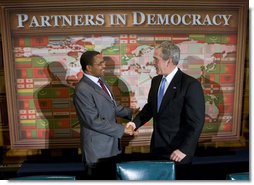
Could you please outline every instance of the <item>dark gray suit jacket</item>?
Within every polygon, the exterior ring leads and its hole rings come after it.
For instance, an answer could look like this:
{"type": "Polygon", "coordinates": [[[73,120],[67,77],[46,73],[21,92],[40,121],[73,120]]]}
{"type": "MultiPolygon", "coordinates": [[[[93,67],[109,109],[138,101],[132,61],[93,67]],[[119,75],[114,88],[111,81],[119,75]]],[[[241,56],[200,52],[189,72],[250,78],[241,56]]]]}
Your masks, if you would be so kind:
{"type": "MultiPolygon", "coordinates": [[[[95,163],[99,161],[99,159],[107,158],[118,155],[121,152],[119,140],[124,134],[124,126],[115,122],[117,116],[125,118],[130,120],[132,115],[131,109],[119,105],[106,94],[100,87],[87,77],[84,75],[83,77],[77,85],[75,89],[74,99],[74,103],[80,124],[81,133],[81,145],[83,157],[87,164],[91,164],[95,163]]],[[[104,81],[105,85],[110,89],[106,82],[104,81]]]]}
{"type": "Polygon", "coordinates": [[[148,97],[148,103],[143,108],[141,112],[135,117],[134,121],[137,127],[138,128],[148,121],[153,117],[153,132],[151,142],[151,152],[156,154],[160,157],[169,159],[170,154],[176,149],[179,149],[188,156],[181,163],[189,163],[193,157],[204,122],[205,112],[205,105],[203,91],[200,82],[194,78],[184,73],[179,69],[169,85],[163,97],[159,112],[157,112],[157,96],[162,76],[161,74],[153,78],[148,97]]]}

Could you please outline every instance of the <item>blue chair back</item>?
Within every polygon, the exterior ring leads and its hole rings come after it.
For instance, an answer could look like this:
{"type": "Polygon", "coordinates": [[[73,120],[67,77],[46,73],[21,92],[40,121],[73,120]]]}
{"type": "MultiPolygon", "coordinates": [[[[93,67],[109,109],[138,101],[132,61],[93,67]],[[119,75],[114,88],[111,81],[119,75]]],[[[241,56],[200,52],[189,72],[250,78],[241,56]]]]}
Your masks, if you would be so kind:
{"type": "Polygon", "coordinates": [[[55,176],[49,175],[39,175],[35,176],[29,176],[19,177],[8,179],[11,180],[76,180],[76,177],[74,176],[61,176],[53,175],[55,176]]]}
{"type": "Polygon", "coordinates": [[[166,161],[132,161],[128,162],[124,162],[118,163],[116,165],[117,175],[117,179],[122,180],[134,180],[138,181],[145,180],[175,180],[175,166],[174,162],[166,161]]]}
{"type": "Polygon", "coordinates": [[[227,178],[229,180],[250,180],[249,176],[249,172],[243,172],[239,173],[233,173],[228,175],[227,178]]]}

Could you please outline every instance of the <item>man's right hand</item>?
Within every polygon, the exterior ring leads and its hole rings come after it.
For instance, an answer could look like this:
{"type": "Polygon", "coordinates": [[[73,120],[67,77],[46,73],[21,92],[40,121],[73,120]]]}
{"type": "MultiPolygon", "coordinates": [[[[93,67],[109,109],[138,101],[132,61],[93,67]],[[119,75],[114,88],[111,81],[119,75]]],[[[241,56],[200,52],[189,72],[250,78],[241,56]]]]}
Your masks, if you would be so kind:
{"type": "Polygon", "coordinates": [[[138,135],[138,131],[135,131],[136,127],[135,123],[133,122],[128,122],[125,126],[125,134],[132,135],[138,135]]]}
{"type": "Polygon", "coordinates": [[[128,124],[125,125],[124,133],[128,135],[133,135],[134,133],[134,127],[132,125],[128,124]]]}

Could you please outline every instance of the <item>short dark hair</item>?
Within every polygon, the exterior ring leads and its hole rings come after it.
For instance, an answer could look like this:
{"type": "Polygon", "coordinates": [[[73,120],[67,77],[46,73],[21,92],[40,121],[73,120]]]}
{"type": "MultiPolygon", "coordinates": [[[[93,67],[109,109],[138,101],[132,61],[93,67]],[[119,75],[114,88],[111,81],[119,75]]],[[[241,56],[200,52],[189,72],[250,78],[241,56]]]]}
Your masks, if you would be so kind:
{"type": "Polygon", "coordinates": [[[83,71],[86,71],[86,66],[88,65],[92,65],[93,63],[94,56],[98,55],[101,53],[97,51],[87,51],[83,53],[80,58],[80,63],[83,71]]]}

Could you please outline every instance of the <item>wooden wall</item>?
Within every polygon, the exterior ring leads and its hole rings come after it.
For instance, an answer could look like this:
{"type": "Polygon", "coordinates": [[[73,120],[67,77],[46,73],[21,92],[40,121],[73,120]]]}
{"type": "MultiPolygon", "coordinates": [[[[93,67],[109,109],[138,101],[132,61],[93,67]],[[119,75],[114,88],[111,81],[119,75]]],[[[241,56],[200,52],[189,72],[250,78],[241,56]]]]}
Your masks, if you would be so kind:
{"type": "MultiPolygon", "coordinates": [[[[199,0],[178,2],[172,1],[159,1],[155,3],[147,1],[112,1],[105,3],[105,7],[101,6],[102,1],[80,1],[76,0],[71,3],[68,1],[61,1],[57,0],[51,1],[46,0],[42,1],[21,0],[21,1],[10,0],[9,2],[0,1],[1,8],[0,12],[1,26],[1,42],[3,46],[0,51],[0,101],[1,105],[0,126],[0,144],[5,148],[10,148],[10,139],[14,148],[20,148],[26,144],[19,143],[19,137],[12,135],[18,132],[19,127],[15,126],[17,122],[16,103],[12,98],[17,96],[14,89],[16,77],[11,75],[16,73],[10,62],[14,61],[11,42],[15,41],[14,36],[32,36],[34,33],[37,37],[47,31],[49,35],[63,35],[67,34],[72,35],[79,35],[84,32],[83,28],[71,28],[56,30],[53,28],[30,30],[27,26],[21,30],[17,30],[17,22],[15,22],[15,13],[27,11],[29,15],[38,15],[47,13],[52,14],[57,6],[60,13],[67,11],[72,13],[76,11],[67,7],[71,6],[76,7],[78,13],[87,7],[94,14],[99,12],[103,9],[104,12],[109,14],[112,10],[116,13],[128,13],[132,10],[133,6],[142,7],[141,10],[145,12],[152,12],[154,6],[163,13],[165,7],[172,11],[176,7],[180,8],[180,4],[184,4],[183,12],[193,8],[204,13],[200,9],[212,7],[212,14],[216,14],[216,9],[225,10],[237,16],[239,21],[234,20],[232,24],[233,26],[227,29],[229,33],[233,33],[238,35],[238,39],[243,39],[241,43],[239,40],[236,47],[241,49],[238,54],[237,59],[243,62],[237,66],[239,67],[244,66],[243,74],[238,68],[236,86],[240,91],[235,98],[239,104],[234,109],[235,120],[240,123],[235,125],[232,134],[234,139],[227,138],[226,140],[221,139],[209,140],[208,143],[206,139],[200,142],[200,146],[225,147],[248,147],[249,141],[249,52],[244,50],[248,45],[245,41],[245,37],[249,37],[246,33],[247,27],[246,13],[248,6],[248,1],[218,1],[197,1],[199,0]],[[10,25],[7,19],[15,23],[10,25]],[[3,79],[7,74],[7,78],[3,79]],[[12,125],[10,129],[8,125],[12,125]],[[5,63],[9,66],[4,66],[5,63]],[[239,29],[240,26],[244,28],[239,29]]],[[[166,27],[156,27],[150,28],[146,25],[142,27],[133,27],[129,25],[126,27],[120,26],[117,30],[107,25],[103,29],[99,28],[97,30],[92,27],[88,27],[85,31],[94,34],[116,34],[117,32],[138,33],[153,34],[155,30],[157,34],[163,34],[167,33],[166,27]]],[[[148,152],[150,147],[146,144],[135,145],[135,141],[133,146],[126,146],[126,153],[137,152],[148,152]]],[[[190,27],[188,33],[201,33],[205,30],[209,34],[216,32],[225,33],[225,28],[218,28],[214,27],[197,30],[196,27],[190,27]]],[[[171,31],[174,33],[178,32],[182,34],[186,33],[186,27],[172,27],[171,31]]],[[[29,148],[36,148],[37,143],[35,141],[35,145],[27,146],[29,148]]],[[[149,143],[149,140],[145,136],[145,143],[149,143]]],[[[28,155],[27,150],[24,150],[24,155],[28,155]]],[[[60,148],[65,146],[61,144],[60,148]]]]}

